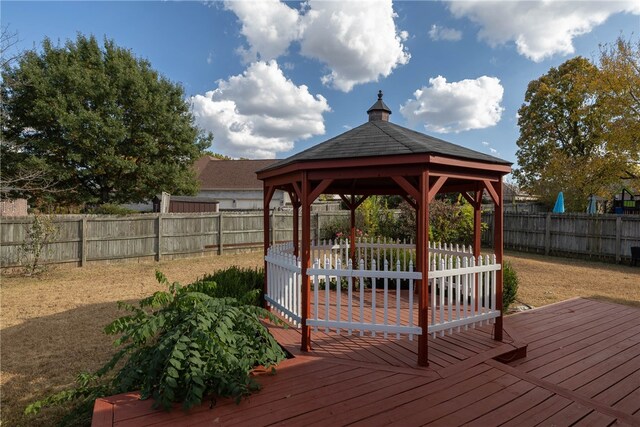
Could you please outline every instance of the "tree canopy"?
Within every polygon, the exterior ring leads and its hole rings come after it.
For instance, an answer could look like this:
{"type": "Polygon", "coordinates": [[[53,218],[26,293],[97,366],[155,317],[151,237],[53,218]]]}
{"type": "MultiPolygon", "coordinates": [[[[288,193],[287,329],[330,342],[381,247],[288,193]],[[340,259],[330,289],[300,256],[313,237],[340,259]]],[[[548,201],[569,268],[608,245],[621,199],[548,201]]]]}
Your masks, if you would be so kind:
{"type": "Polygon", "coordinates": [[[513,173],[519,185],[526,191],[538,195],[545,204],[551,207],[559,191],[564,192],[567,211],[583,211],[586,207],[589,195],[594,194],[607,197],[619,187],[622,172],[634,170],[640,158],[640,110],[638,101],[640,78],[640,48],[620,39],[615,44],[602,46],[598,65],[582,57],[570,59],[529,84],[525,96],[525,102],[518,111],[520,132],[517,155],[519,168],[513,173]]]}
{"type": "Polygon", "coordinates": [[[32,50],[24,53],[14,65],[8,65],[2,68],[2,175],[9,178],[20,170],[38,170],[46,174],[57,190],[28,195],[59,204],[86,204],[121,203],[145,201],[162,191],[177,194],[194,194],[197,190],[197,182],[191,166],[209,144],[212,136],[203,134],[196,128],[181,86],[170,81],[153,70],[148,61],[137,58],[129,50],[116,46],[112,40],[105,40],[102,47],[93,36],[88,37],[78,34],[76,41],[67,41],[64,46],[54,46],[49,39],[44,39],[41,51],[32,50]]]}

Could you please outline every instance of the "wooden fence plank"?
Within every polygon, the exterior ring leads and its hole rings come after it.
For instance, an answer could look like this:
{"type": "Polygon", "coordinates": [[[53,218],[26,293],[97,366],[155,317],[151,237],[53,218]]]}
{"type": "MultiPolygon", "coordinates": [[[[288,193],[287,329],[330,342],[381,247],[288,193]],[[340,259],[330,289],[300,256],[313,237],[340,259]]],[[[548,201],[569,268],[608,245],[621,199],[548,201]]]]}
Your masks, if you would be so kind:
{"type": "MultiPolygon", "coordinates": [[[[589,259],[596,259],[617,262],[629,262],[631,255],[631,246],[640,246],[640,215],[625,215],[557,214],[504,213],[504,248],[550,255],[566,255],[589,259]]],[[[482,235],[483,244],[491,246],[493,241],[493,212],[483,213],[483,220],[488,226],[482,235]]]]}

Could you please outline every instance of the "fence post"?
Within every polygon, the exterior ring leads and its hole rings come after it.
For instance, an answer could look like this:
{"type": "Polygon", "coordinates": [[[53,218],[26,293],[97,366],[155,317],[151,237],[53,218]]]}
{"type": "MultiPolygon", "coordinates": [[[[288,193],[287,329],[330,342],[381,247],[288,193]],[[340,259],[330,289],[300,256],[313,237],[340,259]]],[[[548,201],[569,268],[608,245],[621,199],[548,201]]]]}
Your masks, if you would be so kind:
{"type": "Polygon", "coordinates": [[[162,214],[158,212],[157,221],[157,249],[156,260],[159,261],[162,259],[162,214]]]}
{"type": "Polygon", "coordinates": [[[218,242],[219,240],[218,249],[218,255],[222,255],[223,253],[223,237],[224,233],[223,226],[223,213],[219,211],[218,222],[218,242]]]}
{"type": "Polygon", "coordinates": [[[82,267],[86,266],[87,258],[87,229],[88,231],[87,222],[87,217],[83,216],[81,223],[81,253],[80,266],[82,267]]]}
{"type": "Polygon", "coordinates": [[[545,225],[544,249],[544,255],[549,255],[550,253],[550,248],[551,242],[550,242],[551,220],[551,213],[549,212],[546,214],[545,225]]]}
{"type": "Polygon", "coordinates": [[[618,215],[616,218],[616,222],[615,253],[615,259],[616,263],[620,263],[621,261],[621,247],[622,217],[618,215]]]}

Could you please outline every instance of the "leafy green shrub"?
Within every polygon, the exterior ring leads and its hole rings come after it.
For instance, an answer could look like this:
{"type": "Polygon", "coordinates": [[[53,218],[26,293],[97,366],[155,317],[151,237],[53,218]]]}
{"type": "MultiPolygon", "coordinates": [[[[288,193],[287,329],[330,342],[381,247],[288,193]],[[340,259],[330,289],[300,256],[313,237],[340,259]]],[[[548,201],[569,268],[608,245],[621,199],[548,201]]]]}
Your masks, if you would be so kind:
{"type": "MultiPolygon", "coordinates": [[[[474,208],[461,197],[453,201],[445,196],[432,201],[429,206],[429,239],[435,242],[465,244],[472,244],[474,232],[474,208]]],[[[393,237],[400,238],[415,238],[416,230],[416,216],[415,209],[406,202],[400,204],[400,212],[394,230],[393,237]]],[[[483,230],[488,225],[482,224],[483,230]]]]}
{"type": "Polygon", "coordinates": [[[255,269],[233,266],[223,270],[217,271],[210,275],[206,275],[201,279],[190,285],[193,289],[197,289],[212,297],[217,298],[232,297],[245,304],[260,305],[264,282],[264,268],[258,268],[255,269]]]}
{"type": "Polygon", "coordinates": [[[506,261],[503,264],[503,312],[507,311],[509,307],[516,299],[518,287],[518,276],[510,262],[506,261]]]}
{"type": "MultiPolygon", "coordinates": [[[[322,225],[319,238],[322,239],[348,238],[350,235],[350,218],[347,214],[346,216],[340,216],[333,218],[325,224],[322,225]]],[[[363,223],[363,217],[362,212],[356,210],[356,229],[362,231],[357,235],[362,237],[363,223]]]]}
{"type": "MultiPolygon", "coordinates": [[[[79,401],[79,411],[91,411],[93,400],[103,396],[140,389],[142,399],[153,397],[155,406],[170,409],[174,402],[182,402],[185,409],[201,403],[204,397],[211,394],[234,398],[238,401],[260,387],[250,375],[251,370],[258,365],[273,366],[285,358],[284,352],[260,321],[263,317],[280,324],[279,320],[262,308],[245,304],[233,298],[215,298],[211,296],[224,291],[215,282],[203,281],[183,287],[178,283],[169,284],[165,276],[158,271],[155,276],[159,282],[168,286],[169,292],[158,292],[140,301],[137,307],[129,304],[118,304],[131,313],[116,320],[104,329],[107,334],[120,336],[114,344],[121,347],[111,360],[95,373],[83,373],[78,378],[77,387],[51,396],[27,406],[25,413],[37,413],[41,408],[71,401],[79,401]],[[116,366],[123,366],[115,375],[107,376],[116,366]]],[[[242,296],[241,301],[256,300],[259,290],[251,290],[252,296],[242,296]]]]}

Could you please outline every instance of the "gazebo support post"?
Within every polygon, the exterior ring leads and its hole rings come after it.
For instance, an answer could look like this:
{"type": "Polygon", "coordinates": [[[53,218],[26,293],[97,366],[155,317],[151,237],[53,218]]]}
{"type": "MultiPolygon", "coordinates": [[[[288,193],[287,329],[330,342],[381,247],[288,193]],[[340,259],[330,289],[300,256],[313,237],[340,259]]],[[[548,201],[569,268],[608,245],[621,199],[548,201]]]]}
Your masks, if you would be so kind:
{"type": "Polygon", "coordinates": [[[308,178],[307,172],[303,172],[302,189],[302,198],[301,202],[302,210],[302,225],[301,258],[301,306],[302,311],[301,316],[302,330],[301,347],[301,351],[306,352],[311,351],[311,339],[310,328],[307,324],[307,319],[309,318],[311,309],[310,304],[310,279],[307,273],[310,261],[310,243],[311,215],[310,184],[308,178]]]}
{"type": "MultiPolygon", "coordinates": [[[[265,181],[263,191],[264,196],[263,203],[263,243],[265,260],[264,261],[264,274],[263,295],[268,295],[268,276],[267,272],[268,266],[266,259],[268,253],[270,238],[269,220],[270,212],[270,202],[275,191],[275,187],[267,185],[265,181]]],[[[263,297],[263,307],[266,309],[270,309],[265,299],[263,297]]]]}
{"type": "Polygon", "coordinates": [[[418,339],[418,366],[428,366],[428,312],[429,300],[428,279],[429,255],[428,246],[429,240],[428,236],[429,222],[429,175],[427,170],[421,172],[419,179],[419,200],[417,200],[417,237],[416,256],[417,268],[422,274],[422,279],[418,282],[419,290],[419,300],[418,319],[422,332],[418,339]]]}
{"type": "Polygon", "coordinates": [[[368,196],[363,196],[359,198],[361,199],[356,199],[355,193],[348,197],[344,194],[340,194],[341,198],[350,211],[350,258],[352,262],[353,267],[355,268],[357,264],[356,255],[356,240],[355,236],[356,230],[356,209],[365,201],[368,196]]]}
{"type": "Polygon", "coordinates": [[[299,251],[299,211],[300,205],[299,201],[295,201],[292,203],[293,207],[293,252],[294,256],[298,257],[300,252],[299,251]]]}
{"type": "Polygon", "coordinates": [[[475,190],[474,199],[474,230],[473,253],[474,257],[477,259],[481,252],[481,242],[482,224],[481,219],[482,197],[483,193],[482,189],[475,190]]]}
{"type": "MultiPolygon", "coordinates": [[[[481,213],[482,199],[484,188],[481,184],[477,184],[478,189],[475,191],[474,198],[474,229],[473,252],[473,256],[476,263],[481,255],[481,229],[482,225],[481,220],[481,213]]],[[[474,281],[475,285],[475,295],[479,295],[479,274],[476,272],[474,281]]],[[[475,310],[477,311],[480,303],[476,297],[475,306],[475,310]]]]}
{"type": "Polygon", "coordinates": [[[494,334],[494,338],[497,342],[503,340],[503,275],[504,266],[503,261],[503,205],[503,187],[502,178],[499,179],[494,188],[497,194],[497,200],[494,201],[494,250],[496,258],[496,262],[502,265],[502,268],[496,272],[496,309],[500,311],[500,316],[496,320],[494,334]]]}
{"type": "Polygon", "coordinates": [[[353,194],[351,197],[351,202],[349,206],[350,210],[350,258],[352,261],[352,265],[354,269],[356,265],[356,246],[355,242],[356,234],[356,214],[355,197],[353,194]]]}

